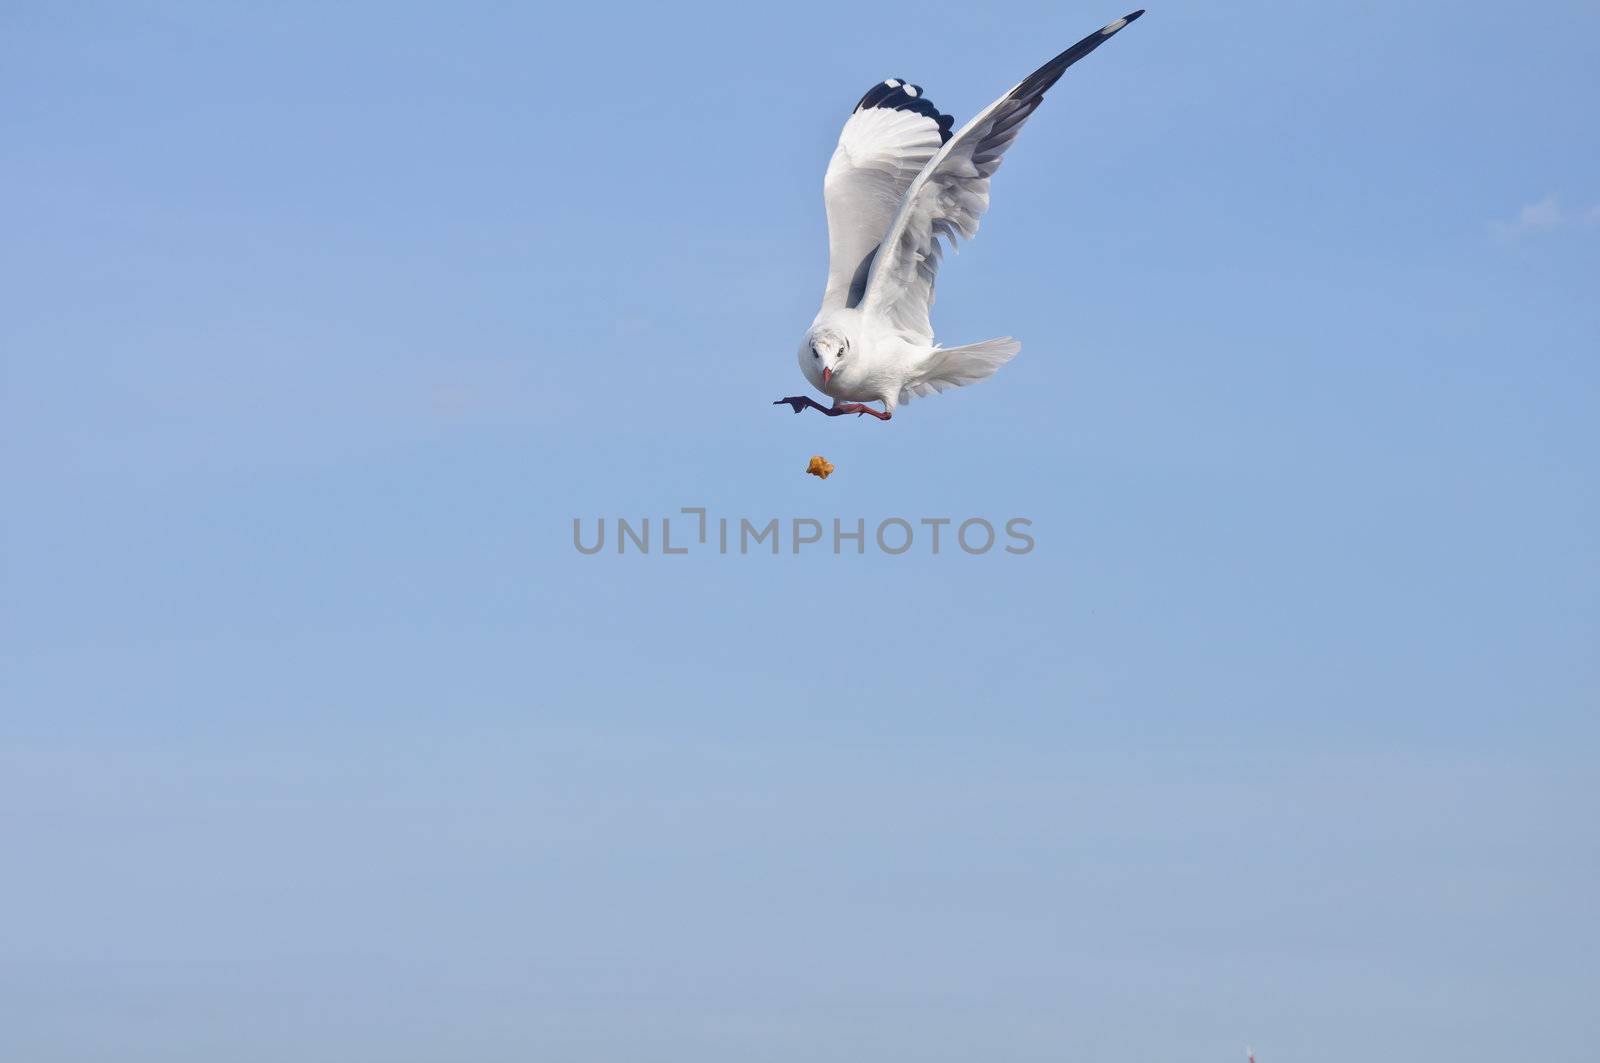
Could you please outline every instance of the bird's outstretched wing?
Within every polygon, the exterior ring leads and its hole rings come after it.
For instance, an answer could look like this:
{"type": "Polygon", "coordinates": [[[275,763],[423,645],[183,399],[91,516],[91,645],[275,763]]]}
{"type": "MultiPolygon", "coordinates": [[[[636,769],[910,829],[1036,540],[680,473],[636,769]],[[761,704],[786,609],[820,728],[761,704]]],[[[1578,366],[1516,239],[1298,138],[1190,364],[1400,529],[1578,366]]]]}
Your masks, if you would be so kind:
{"type": "Polygon", "coordinates": [[[824,310],[856,305],[860,301],[872,255],[885,236],[908,187],[949,138],[953,121],[925,98],[920,87],[894,77],[873,86],[861,99],[845,124],[825,176],[824,189],[829,231],[830,257],[828,285],[823,300],[824,310]]]}
{"type": "Polygon", "coordinates": [[[943,249],[941,237],[953,245],[957,236],[973,238],[989,199],[989,180],[1023,124],[1066,70],[1143,13],[1142,9],[1110,23],[1052,59],[979,114],[944,145],[910,184],[879,250],[872,260],[861,304],[864,311],[884,315],[909,338],[932,343],[932,332],[928,315],[933,299],[933,286],[943,249]]]}

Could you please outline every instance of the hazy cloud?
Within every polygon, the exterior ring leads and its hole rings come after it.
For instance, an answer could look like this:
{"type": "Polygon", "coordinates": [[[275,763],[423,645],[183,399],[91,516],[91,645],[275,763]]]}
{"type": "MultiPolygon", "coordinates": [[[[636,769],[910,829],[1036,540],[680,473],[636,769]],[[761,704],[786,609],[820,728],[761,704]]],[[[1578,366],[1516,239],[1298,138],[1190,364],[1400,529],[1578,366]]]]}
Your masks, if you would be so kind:
{"type": "Polygon", "coordinates": [[[1511,221],[1497,220],[1490,225],[1500,235],[1511,237],[1519,237],[1570,226],[1600,226],[1600,202],[1583,209],[1568,210],[1563,206],[1558,196],[1552,193],[1536,201],[1523,205],[1511,221]]]}

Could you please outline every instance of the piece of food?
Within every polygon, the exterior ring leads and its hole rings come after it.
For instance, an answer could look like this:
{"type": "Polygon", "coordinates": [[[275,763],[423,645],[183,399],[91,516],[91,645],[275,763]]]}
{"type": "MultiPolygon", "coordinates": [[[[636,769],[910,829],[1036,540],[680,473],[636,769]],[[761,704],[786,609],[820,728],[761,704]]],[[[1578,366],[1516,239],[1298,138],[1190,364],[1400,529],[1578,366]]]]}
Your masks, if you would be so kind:
{"type": "Polygon", "coordinates": [[[813,455],[806,470],[807,473],[825,479],[835,470],[835,466],[820,455],[813,455]]]}

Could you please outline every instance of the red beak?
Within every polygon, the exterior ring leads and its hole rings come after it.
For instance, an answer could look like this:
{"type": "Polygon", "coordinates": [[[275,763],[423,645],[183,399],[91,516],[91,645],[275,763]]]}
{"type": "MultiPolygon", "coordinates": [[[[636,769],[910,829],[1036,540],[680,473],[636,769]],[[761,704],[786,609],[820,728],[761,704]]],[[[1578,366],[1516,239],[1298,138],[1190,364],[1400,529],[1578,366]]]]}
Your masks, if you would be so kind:
{"type": "Polygon", "coordinates": [[[831,368],[825,367],[822,370],[822,380],[824,385],[827,385],[833,374],[831,368]]]}

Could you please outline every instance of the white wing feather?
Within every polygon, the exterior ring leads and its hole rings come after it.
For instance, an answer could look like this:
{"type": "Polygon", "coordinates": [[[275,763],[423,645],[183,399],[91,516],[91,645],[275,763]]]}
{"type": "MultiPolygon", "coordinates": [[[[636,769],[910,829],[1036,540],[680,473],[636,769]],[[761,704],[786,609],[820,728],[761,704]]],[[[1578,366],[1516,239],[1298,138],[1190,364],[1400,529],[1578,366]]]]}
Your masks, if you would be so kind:
{"type": "MultiPolygon", "coordinates": [[[[907,189],[940,148],[945,135],[938,121],[919,111],[860,105],[844,125],[823,182],[829,233],[829,277],[822,305],[824,311],[855,304],[864,288],[869,258],[885,236],[907,189]]],[[[897,89],[905,83],[891,79],[897,89]]]]}

